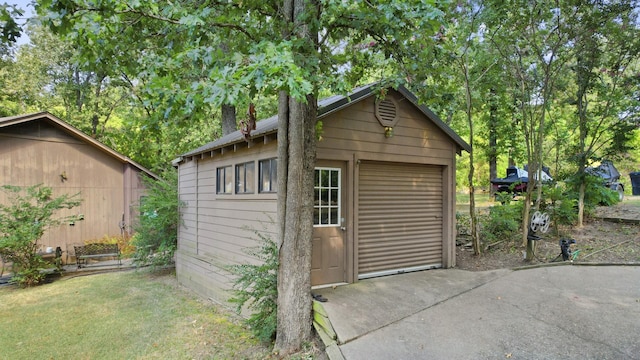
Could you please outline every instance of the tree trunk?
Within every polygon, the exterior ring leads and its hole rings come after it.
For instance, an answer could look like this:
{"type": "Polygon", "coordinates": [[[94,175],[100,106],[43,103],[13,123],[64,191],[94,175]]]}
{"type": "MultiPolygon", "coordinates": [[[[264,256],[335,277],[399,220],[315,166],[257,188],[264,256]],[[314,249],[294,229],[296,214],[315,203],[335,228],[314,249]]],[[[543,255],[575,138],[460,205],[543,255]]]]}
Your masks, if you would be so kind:
{"type": "MultiPolygon", "coordinates": [[[[278,168],[278,218],[280,229],[278,241],[279,247],[277,330],[274,351],[283,356],[299,351],[304,343],[310,341],[312,332],[311,267],[311,241],[313,229],[313,198],[314,173],[316,154],[316,142],[317,100],[315,95],[307,94],[305,101],[297,100],[282,90],[279,95],[278,168]]],[[[295,35],[301,43],[296,60],[299,66],[313,73],[317,51],[317,30],[312,23],[318,9],[312,0],[284,0],[282,9],[284,20],[290,22],[294,34],[282,34],[286,37],[295,35]]]]}
{"type": "Polygon", "coordinates": [[[93,107],[93,114],[91,120],[91,126],[92,132],[91,136],[96,139],[101,139],[98,135],[98,127],[100,123],[99,115],[100,111],[99,101],[101,96],[102,84],[107,75],[96,74],[96,85],[93,102],[94,102],[93,107]]]}
{"type": "Polygon", "coordinates": [[[468,68],[464,62],[464,58],[460,60],[465,82],[466,104],[466,113],[469,129],[469,143],[471,147],[470,155],[470,162],[468,176],[470,201],[469,205],[471,228],[472,244],[475,255],[480,255],[482,252],[478,230],[478,222],[475,207],[474,166],[474,152],[473,148],[474,144],[474,136],[472,116],[472,97],[469,78],[468,68]]]}
{"type": "MultiPolygon", "coordinates": [[[[497,178],[497,132],[496,128],[497,122],[497,115],[496,92],[493,88],[490,91],[489,136],[489,152],[488,156],[489,166],[489,180],[497,178]]],[[[489,181],[490,197],[493,197],[495,194],[495,190],[489,181]]]]}
{"type": "Polygon", "coordinates": [[[584,181],[583,179],[580,183],[579,189],[578,208],[578,212],[577,227],[582,227],[583,225],[584,211],[584,204],[585,190],[586,186],[584,181]]]}
{"type": "MultiPolygon", "coordinates": [[[[279,112],[279,122],[288,122],[286,133],[278,133],[278,154],[286,153],[287,161],[278,160],[278,182],[286,181],[286,185],[278,187],[280,199],[279,203],[284,205],[285,211],[278,210],[281,234],[279,255],[277,336],[274,350],[282,356],[298,351],[304,343],[311,338],[311,282],[310,278],[311,262],[311,242],[313,227],[313,181],[315,162],[316,139],[315,135],[316,109],[316,98],[309,94],[306,103],[289,97],[287,109],[279,112]],[[286,178],[279,177],[286,172],[286,178]],[[285,136],[287,141],[280,141],[285,136]],[[286,187],[286,192],[279,192],[286,187]]],[[[285,101],[281,99],[279,105],[285,101]]]]}
{"type": "Polygon", "coordinates": [[[223,136],[231,133],[237,130],[236,119],[236,110],[235,106],[227,104],[223,104],[221,107],[221,120],[222,130],[223,136]]]}
{"type": "Polygon", "coordinates": [[[578,171],[579,187],[578,212],[577,227],[583,227],[584,211],[584,201],[586,185],[585,171],[587,164],[588,153],[586,143],[586,139],[588,131],[587,124],[587,105],[586,92],[589,85],[589,78],[584,68],[589,68],[584,61],[584,57],[580,56],[577,62],[576,73],[577,83],[578,83],[576,108],[578,117],[579,139],[578,138],[579,146],[578,171]]]}

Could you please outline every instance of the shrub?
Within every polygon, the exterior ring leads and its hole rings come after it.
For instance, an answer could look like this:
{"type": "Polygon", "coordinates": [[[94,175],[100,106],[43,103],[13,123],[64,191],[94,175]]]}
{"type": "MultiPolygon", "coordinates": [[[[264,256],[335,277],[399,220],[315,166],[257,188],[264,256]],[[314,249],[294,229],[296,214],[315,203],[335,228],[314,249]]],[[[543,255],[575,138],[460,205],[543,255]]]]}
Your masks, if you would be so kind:
{"type": "Polygon", "coordinates": [[[470,235],[471,233],[471,219],[469,215],[457,211],[456,214],[456,225],[457,235],[470,235]]]}
{"type": "Polygon", "coordinates": [[[522,220],[522,202],[508,202],[502,205],[495,205],[490,208],[489,214],[485,215],[481,215],[478,217],[480,225],[480,234],[481,238],[484,243],[492,243],[503,240],[508,241],[513,240],[515,241],[518,234],[522,220]]]}
{"type": "Polygon", "coordinates": [[[256,337],[265,343],[270,343],[275,339],[277,323],[277,288],[278,258],[278,249],[276,243],[269,237],[258,232],[254,231],[262,244],[258,247],[248,249],[244,252],[258,259],[262,263],[256,264],[245,264],[229,266],[228,270],[237,276],[234,282],[234,296],[230,301],[236,304],[236,310],[239,314],[245,305],[252,313],[246,321],[256,337]]]}
{"type": "Polygon", "coordinates": [[[136,247],[133,256],[134,263],[141,265],[148,265],[161,266],[173,263],[174,255],[177,245],[177,233],[180,222],[179,210],[182,205],[178,198],[177,181],[177,172],[171,169],[163,174],[163,180],[143,179],[148,190],[139,207],[140,215],[139,223],[134,228],[136,232],[130,242],[136,247]]]}
{"type": "MultiPolygon", "coordinates": [[[[586,213],[588,214],[592,213],[596,206],[601,205],[608,206],[617,204],[619,201],[619,196],[617,192],[604,185],[602,178],[586,174],[584,176],[585,185],[584,208],[586,213]]],[[[572,199],[578,200],[579,196],[579,188],[580,184],[578,176],[574,176],[567,181],[567,196],[572,199]]]]}
{"type": "Polygon", "coordinates": [[[544,187],[543,191],[540,210],[549,214],[551,221],[554,225],[557,235],[557,224],[567,225],[571,225],[575,223],[577,219],[577,199],[571,198],[567,192],[566,184],[560,183],[553,187],[544,187]]]}
{"type": "Polygon", "coordinates": [[[40,270],[47,263],[37,254],[38,243],[47,228],[63,222],[73,220],[73,216],[55,218],[54,214],[61,209],[70,209],[80,204],[79,194],[71,195],[66,194],[58,197],[53,197],[53,190],[41,184],[24,188],[6,185],[1,188],[7,195],[8,204],[0,204],[0,255],[4,262],[12,262],[13,276],[11,281],[23,287],[36,285],[44,279],[44,275],[40,270]]]}

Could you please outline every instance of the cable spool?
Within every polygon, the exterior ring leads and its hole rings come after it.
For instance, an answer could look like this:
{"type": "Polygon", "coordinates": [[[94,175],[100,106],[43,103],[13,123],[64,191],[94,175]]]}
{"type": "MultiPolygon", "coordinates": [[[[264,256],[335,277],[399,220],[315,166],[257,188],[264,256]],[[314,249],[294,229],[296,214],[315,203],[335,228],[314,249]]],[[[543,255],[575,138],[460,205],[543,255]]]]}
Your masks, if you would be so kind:
{"type": "Polygon", "coordinates": [[[539,211],[537,211],[532,214],[530,225],[531,232],[536,232],[541,231],[539,232],[545,233],[548,231],[550,223],[549,215],[546,213],[542,213],[539,211]]]}

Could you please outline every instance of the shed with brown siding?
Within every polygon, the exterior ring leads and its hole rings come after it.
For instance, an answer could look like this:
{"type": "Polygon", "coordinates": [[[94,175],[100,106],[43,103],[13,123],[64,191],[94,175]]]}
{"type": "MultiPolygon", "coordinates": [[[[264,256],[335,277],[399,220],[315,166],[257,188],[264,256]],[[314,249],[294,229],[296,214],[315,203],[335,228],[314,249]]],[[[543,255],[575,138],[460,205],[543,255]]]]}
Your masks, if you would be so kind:
{"type": "MultiPolygon", "coordinates": [[[[355,89],[349,96],[334,96],[318,102],[318,119],[322,121],[322,133],[317,149],[314,228],[312,258],[312,285],[317,286],[351,283],[364,278],[455,265],[455,188],[456,154],[470,150],[469,145],[427,108],[418,104],[416,97],[405,88],[387,89],[383,99],[375,84],[355,89]]],[[[258,122],[248,142],[238,131],[185,154],[173,162],[179,169],[179,195],[186,204],[182,211],[183,225],[179,228],[176,271],[179,281],[206,297],[222,301],[227,300],[233,277],[224,269],[227,265],[257,261],[244,253],[243,249],[257,245],[255,231],[275,239],[277,228],[273,222],[276,218],[275,168],[277,152],[277,115],[258,122]]]]}
{"type": "MultiPolygon", "coordinates": [[[[0,185],[29,186],[40,184],[53,188],[54,195],[79,193],[83,201],[81,205],[69,210],[61,210],[60,215],[82,215],[82,220],[49,229],[45,234],[41,242],[41,246],[54,248],[60,246],[63,251],[72,250],[63,255],[63,260],[67,260],[67,254],[73,254],[72,245],[82,243],[88,240],[99,240],[106,236],[116,236],[131,232],[131,224],[137,217],[136,207],[145,190],[140,176],[157,177],[147,169],[47,112],[0,118],[0,185]]],[[[4,193],[0,192],[0,201],[6,201],[4,193]]]]}

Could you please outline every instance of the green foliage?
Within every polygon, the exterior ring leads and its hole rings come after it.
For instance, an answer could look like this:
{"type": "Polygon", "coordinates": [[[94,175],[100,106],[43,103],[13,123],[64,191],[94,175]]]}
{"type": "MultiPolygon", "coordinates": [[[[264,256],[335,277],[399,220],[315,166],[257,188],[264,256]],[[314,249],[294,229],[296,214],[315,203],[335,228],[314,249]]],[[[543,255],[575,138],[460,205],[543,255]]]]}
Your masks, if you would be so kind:
{"type": "Polygon", "coordinates": [[[482,240],[485,244],[505,240],[517,240],[522,219],[522,215],[523,201],[509,202],[502,205],[496,205],[490,208],[489,214],[479,215],[480,230],[480,235],[482,240]]]}
{"type": "Polygon", "coordinates": [[[457,234],[460,235],[470,235],[471,233],[471,219],[469,215],[456,211],[456,226],[457,234]]]}
{"type": "Polygon", "coordinates": [[[14,274],[12,281],[22,286],[31,286],[36,285],[42,281],[44,277],[39,270],[44,267],[44,260],[37,254],[38,242],[47,228],[73,219],[73,216],[62,217],[58,218],[54,217],[55,213],[62,209],[70,209],[81,204],[79,194],[71,195],[65,194],[54,198],[52,188],[41,185],[36,185],[24,188],[6,185],[1,188],[7,196],[8,204],[0,204],[0,256],[6,262],[11,262],[14,274]]]}
{"type": "Polygon", "coordinates": [[[156,266],[171,264],[177,247],[177,230],[180,223],[179,208],[183,206],[178,197],[177,182],[177,171],[169,170],[163,173],[163,179],[158,180],[143,178],[143,181],[147,187],[147,195],[141,199],[139,224],[134,227],[136,233],[130,241],[136,248],[133,258],[135,264],[145,265],[150,264],[156,266]]]}
{"type": "Polygon", "coordinates": [[[22,10],[13,5],[9,5],[3,2],[0,6],[0,55],[5,55],[8,51],[9,46],[17,41],[21,34],[22,30],[20,26],[16,21],[16,17],[22,16],[22,10]]]}
{"type": "Polygon", "coordinates": [[[257,231],[253,231],[261,242],[261,246],[254,248],[246,249],[245,252],[259,260],[260,264],[247,264],[235,265],[228,267],[229,271],[237,276],[234,282],[234,296],[230,301],[236,304],[236,310],[240,313],[245,305],[251,311],[251,315],[246,321],[256,337],[265,343],[270,343],[275,339],[277,323],[277,297],[278,249],[276,243],[269,237],[257,231]]]}
{"type": "Polygon", "coordinates": [[[555,186],[544,186],[542,194],[543,198],[540,204],[541,204],[540,210],[549,214],[551,222],[554,224],[553,228],[557,231],[558,229],[557,224],[567,225],[571,225],[575,223],[577,219],[577,199],[571,198],[567,193],[566,184],[562,183],[555,186]]]}
{"type": "MultiPolygon", "coordinates": [[[[586,214],[592,213],[596,206],[608,206],[617,204],[619,201],[619,196],[617,192],[604,185],[602,178],[590,175],[585,173],[582,178],[585,184],[584,207],[586,214]]],[[[580,176],[572,176],[567,182],[567,188],[568,197],[577,201],[579,196],[580,176]]]]}

